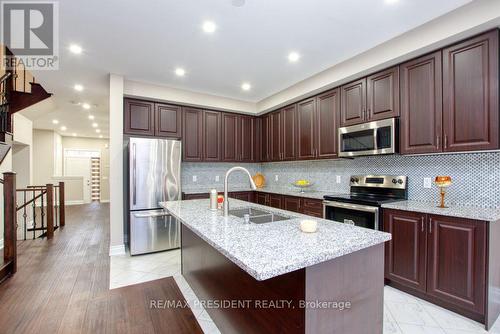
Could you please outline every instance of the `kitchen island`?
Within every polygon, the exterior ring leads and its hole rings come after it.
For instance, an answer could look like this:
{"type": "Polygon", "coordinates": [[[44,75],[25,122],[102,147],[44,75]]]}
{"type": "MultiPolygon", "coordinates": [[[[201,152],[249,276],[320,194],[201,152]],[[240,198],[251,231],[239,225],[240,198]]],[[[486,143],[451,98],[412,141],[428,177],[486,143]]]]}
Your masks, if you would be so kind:
{"type": "Polygon", "coordinates": [[[208,200],[196,200],[165,202],[160,204],[169,212],[182,222],[182,273],[220,330],[225,333],[382,333],[383,312],[384,258],[384,242],[390,240],[390,234],[325,220],[318,218],[318,232],[309,234],[301,232],[299,226],[301,221],[308,216],[232,199],[230,208],[252,207],[291,217],[292,219],[261,224],[245,223],[243,219],[235,216],[224,217],[220,211],[210,211],[208,200]]]}

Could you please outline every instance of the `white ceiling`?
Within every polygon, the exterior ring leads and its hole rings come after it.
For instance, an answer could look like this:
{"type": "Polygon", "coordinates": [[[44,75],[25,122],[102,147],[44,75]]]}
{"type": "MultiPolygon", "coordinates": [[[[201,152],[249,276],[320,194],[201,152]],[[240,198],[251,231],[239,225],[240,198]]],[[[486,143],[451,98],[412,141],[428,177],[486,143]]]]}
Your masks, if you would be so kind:
{"type": "Polygon", "coordinates": [[[231,0],[162,0],[152,1],[96,0],[76,1],[65,0],[59,2],[60,29],[60,71],[39,71],[34,74],[48,91],[54,93],[53,102],[57,110],[44,113],[34,120],[34,127],[48,129],[57,128],[50,122],[54,117],[68,128],[65,134],[93,137],[97,136],[87,117],[88,112],[70,101],[87,102],[94,105],[89,112],[95,116],[103,135],[108,137],[108,73],[122,74],[126,79],[153,83],[253,102],[257,102],[333,65],[358,54],[469,2],[469,0],[401,0],[393,4],[386,4],[386,0],[311,0],[307,1],[289,0],[246,0],[244,7],[234,7],[231,0]],[[217,25],[216,33],[208,35],[201,30],[203,20],[213,20],[217,25]],[[80,44],[84,50],[82,55],[71,54],[67,47],[72,43],[80,44]],[[288,63],[287,56],[290,51],[297,51],[302,57],[297,63],[288,63]],[[178,65],[186,70],[186,76],[180,79],[173,72],[178,65]],[[81,94],[72,90],[75,83],[82,83],[86,88],[81,94]],[[241,90],[241,82],[250,82],[253,88],[247,92],[241,90]]]}

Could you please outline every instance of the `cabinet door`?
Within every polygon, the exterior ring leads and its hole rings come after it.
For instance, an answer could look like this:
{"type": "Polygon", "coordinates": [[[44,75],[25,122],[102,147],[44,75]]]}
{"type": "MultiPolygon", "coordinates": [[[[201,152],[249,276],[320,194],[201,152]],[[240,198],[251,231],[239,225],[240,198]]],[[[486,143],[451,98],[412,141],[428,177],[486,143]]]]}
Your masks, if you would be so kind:
{"type": "Polygon", "coordinates": [[[483,314],[485,305],[485,278],[487,240],[486,239],[486,222],[455,218],[429,215],[429,237],[428,276],[427,293],[444,301],[468,310],[483,314]]]}
{"type": "Polygon", "coordinates": [[[282,118],[282,160],[295,160],[296,156],[296,109],[295,105],[294,105],[281,110],[282,118]]]}
{"type": "Polygon", "coordinates": [[[283,197],[282,195],[274,194],[269,194],[269,206],[280,209],[284,208],[283,207],[283,197]]]}
{"type": "Polygon", "coordinates": [[[366,118],[366,79],[364,78],[359,80],[345,85],[341,87],[341,126],[345,126],[357,124],[364,122],[366,118]]]}
{"type": "Polygon", "coordinates": [[[270,148],[271,138],[270,131],[271,133],[270,121],[270,117],[268,113],[261,118],[261,158],[260,158],[262,162],[265,162],[270,161],[270,153],[271,149],[270,148]]]}
{"type": "Polygon", "coordinates": [[[340,90],[338,88],[318,96],[316,101],[315,133],[316,143],[315,145],[317,158],[333,158],[337,157],[338,149],[338,129],[340,126],[340,90]]]}
{"type": "Polygon", "coordinates": [[[302,201],[302,213],[306,215],[312,216],[314,217],[323,218],[324,215],[323,210],[323,201],[321,200],[304,198],[302,201]]]}
{"type": "Polygon", "coordinates": [[[262,119],[259,117],[254,117],[252,118],[253,128],[253,154],[252,161],[255,162],[261,162],[261,151],[262,129],[262,119]]]}
{"type": "Polygon", "coordinates": [[[370,121],[395,117],[399,116],[399,67],[397,66],[392,68],[382,71],[372,75],[367,78],[367,119],[370,121]]]}
{"type": "Polygon", "coordinates": [[[427,230],[426,215],[418,213],[404,211],[388,210],[384,209],[383,221],[384,231],[392,234],[392,239],[385,244],[385,278],[420,291],[426,291],[426,263],[427,241],[427,230]]]}
{"type": "Polygon", "coordinates": [[[206,199],[210,197],[209,193],[200,193],[196,194],[183,194],[183,200],[187,200],[202,199],[206,199]]]}
{"type": "Polygon", "coordinates": [[[238,161],[247,162],[253,162],[253,152],[254,134],[254,130],[253,117],[249,116],[241,115],[239,117],[239,129],[238,133],[239,137],[239,144],[238,161]]]}
{"type": "Polygon", "coordinates": [[[222,140],[221,118],[222,113],[214,111],[205,110],[203,114],[203,127],[204,131],[203,138],[203,155],[204,161],[222,161],[222,156],[221,152],[222,140]]]}
{"type": "Polygon", "coordinates": [[[283,209],[286,210],[294,212],[301,213],[302,211],[301,199],[297,197],[287,196],[283,196],[283,209]]]}
{"type": "Polygon", "coordinates": [[[269,206],[269,194],[258,192],[255,195],[255,199],[256,203],[262,205],[269,206]]]}
{"type": "Polygon", "coordinates": [[[124,108],[124,133],[132,135],[137,135],[154,136],[154,103],[145,101],[129,99],[125,99],[124,108]]]}
{"type": "Polygon", "coordinates": [[[312,98],[301,102],[297,104],[297,159],[311,159],[316,156],[315,141],[314,142],[315,134],[315,100],[316,99],[312,98]]]}
{"type": "Polygon", "coordinates": [[[428,153],[442,152],[442,79],[441,50],[432,54],[427,55],[400,65],[401,83],[401,107],[400,130],[400,153],[405,154],[428,153]]]}
{"type": "Polygon", "coordinates": [[[185,161],[203,161],[203,111],[199,109],[191,108],[183,108],[183,159],[185,161]]]}
{"type": "Polygon", "coordinates": [[[239,115],[228,113],[222,113],[222,129],[223,133],[222,137],[223,155],[223,161],[237,161],[239,156],[239,144],[238,131],[239,115]]]}
{"type": "Polygon", "coordinates": [[[162,137],[177,138],[181,138],[182,110],[180,106],[171,105],[155,103],[155,136],[162,137]]]}
{"type": "Polygon", "coordinates": [[[282,156],[282,135],[281,116],[281,112],[275,112],[270,114],[270,156],[270,161],[280,161],[282,156]]]}
{"type": "Polygon", "coordinates": [[[231,198],[232,198],[244,201],[252,202],[253,197],[252,194],[253,192],[248,191],[244,191],[242,192],[231,192],[227,195],[231,198]]]}
{"type": "Polygon", "coordinates": [[[452,46],[443,50],[443,116],[444,138],[444,151],[461,151],[497,149],[499,145],[499,114],[498,105],[499,101],[498,86],[499,69],[498,64],[499,57],[498,30],[491,32],[452,46]]]}

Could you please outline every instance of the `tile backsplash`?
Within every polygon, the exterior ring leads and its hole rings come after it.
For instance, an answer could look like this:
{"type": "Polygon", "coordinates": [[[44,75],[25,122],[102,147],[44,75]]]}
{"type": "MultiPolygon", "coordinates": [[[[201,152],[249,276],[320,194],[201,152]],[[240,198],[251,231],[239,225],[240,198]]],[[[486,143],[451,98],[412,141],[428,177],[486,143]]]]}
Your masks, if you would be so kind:
{"type": "MultiPolygon", "coordinates": [[[[349,179],[351,175],[377,174],[408,175],[409,199],[421,201],[438,201],[438,190],[434,184],[430,189],[424,187],[424,178],[428,177],[433,179],[438,175],[448,175],[452,177],[453,184],[447,191],[447,200],[451,204],[500,208],[500,152],[483,153],[450,154],[421,156],[404,156],[396,155],[361,157],[352,159],[303,161],[244,164],[226,163],[182,163],[182,187],[195,187],[206,188],[214,186],[222,188],[225,172],[234,165],[241,165],[249,169],[252,175],[259,171],[265,175],[267,185],[279,187],[292,188],[291,182],[300,179],[307,179],[314,183],[313,189],[335,193],[349,193],[349,179]],[[215,175],[219,175],[219,182],[215,181],[215,175]],[[336,183],[337,176],[340,176],[340,183],[336,183]],[[193,182],[193,175],[197,176],[197,181],[193,182]],[[274,181],[277,174],[279,181],[274,181]]],[[[247,177],[241,173],[236,173],[231,176],[231,186],[238,187],[248,187],[247,177]]]]}

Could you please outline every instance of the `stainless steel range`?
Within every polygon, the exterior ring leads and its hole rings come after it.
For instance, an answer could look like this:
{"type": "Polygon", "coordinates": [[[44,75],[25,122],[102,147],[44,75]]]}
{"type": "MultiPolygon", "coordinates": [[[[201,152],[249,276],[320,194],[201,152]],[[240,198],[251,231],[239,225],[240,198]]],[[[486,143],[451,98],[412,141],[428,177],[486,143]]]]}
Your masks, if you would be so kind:
{"type": "Polygon", "coordinates": [[[324,207],[324,218],[327,219],[372,229],[379,230],[383,230],[380,208],[382,204],[390,202],[399,201],[407,199],[407,176],[379,175],[357,175],[350,178],[350,194],[330,195],[324,196],[323,209],[324,207]]]}

